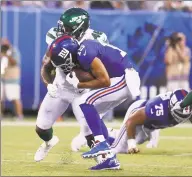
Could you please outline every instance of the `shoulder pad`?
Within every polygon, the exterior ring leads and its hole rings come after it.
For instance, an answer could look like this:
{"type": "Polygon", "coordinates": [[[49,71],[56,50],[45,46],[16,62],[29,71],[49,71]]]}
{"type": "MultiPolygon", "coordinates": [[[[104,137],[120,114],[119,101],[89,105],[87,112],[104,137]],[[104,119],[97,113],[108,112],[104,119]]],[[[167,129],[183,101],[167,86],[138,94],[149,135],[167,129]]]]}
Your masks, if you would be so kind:
{"type": "Polygon", "coordinates": [[[55,27],[53,27],[47,32],[46,37],[46,42],[48,45],[52,45],[50,44],[57,38],[56,33],[57,28],[55,27]]]}

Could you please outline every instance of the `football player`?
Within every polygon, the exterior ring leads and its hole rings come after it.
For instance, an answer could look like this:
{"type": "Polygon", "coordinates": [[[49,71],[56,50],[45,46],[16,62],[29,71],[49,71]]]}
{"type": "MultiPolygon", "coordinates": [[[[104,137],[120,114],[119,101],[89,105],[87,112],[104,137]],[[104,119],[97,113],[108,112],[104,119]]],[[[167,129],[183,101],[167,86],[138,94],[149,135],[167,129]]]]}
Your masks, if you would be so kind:
{"type": "MultiPolygon", "coordinates": [[[[109,135],[114,138],[114,141],[111,146],[112,150],[115,154],[119,153],[136,153],[140,151],[136,150],[138,151],[131,151],[129,152],[127,130],[126,124],[130,117],[131,118],[132,114],[136,113],[139,109],[147,105],[147,101],[145,100],[139,100],[135,102],[128,108],[128,109],[121,127],[120,130],[117,130],[109,128],[108,131],[109,135]]],[[[150,129],[145,126],[145,124],[139,124],[135,126],[135,143],[138,144],[142,144],[149,140],[149,143],[145,147],[150,148],[157,147],[159,139],[159,129],[150,129]]],[[[192,105],[192,92],[188,93],[186,97],[184,96],[187,92],[183,91],[184,95],[180,98],[183,98],[175,104],[172,109],[168,110],[170,111],[177,112],[177,113],[182,115],[183,114],[182,112],[184,108],[187,109],[186,107],[192,105]]],[[[175,94],[177,95],[179,94],[179,90],[178,90],[174,92],[169,92],[165,94],[158,95],[156,98],[160,98],[167,95],[167,98],[169,102],[175,94]]],[[[77,145],[77,139],[79,139],[86,144],[86,139],[80,134],[79,133],[78,137],[79,138],[75,137],[72,142],[77,145]]],[[[188,117],[191,122],[192,119],[192,115],[188,117]]],[[[185,118],[186,114],[188,113],[184,112],[185,116],[182,116],[185,118]]],[[[166,108],[164,109],[170,109],[168,108],[170,107],[166,108]]],[[[157,99],[153,99],[154,101],[157,99]]],[[[189,110],[188,114],[190,114],[189,110]]],[[[149,99],[148,102],[150,101],[149,99]]]]}
{"type": "MultiPolygon", "coordinates": [[[[76,65],[70,60],[70,56],[64,52],[59,55],[65,57],[69,57],[68,60],[71,65],[61,63],[65,60],[59,61],[57,57],[51,59],[50,52],[51,48],[49,47],[43,59],[43,65],[41,70],[41,74],[43,81],[47,86],[47,93],[40,107],[37,118],[36,125],[36,132],[38,135],[44,142],[38,149],[34,157],[35,161],[40,161],[44,159],[47,155],[51,148],[57,144],[59,140],[57,136],[53,136],[53,131],[52,127],[57,118],[63,114],[70,104],[72,104],[74,114],[80,125],[80,129],[83,135],[86,137],[89,147],[91,147],[93,143],[94,138],[87,124],[85,119],[80,116],[79,111],[81,111],[80,107],[74,108],[74,102],[75,98],[83,94],[87,90],[83,89],[76,89],[70,84],[66,81],[66,74],[76,65]],[[52,72],[55,68],[56,66],[56,74],[53,78],[52,72]]],[[[103,42],[107,42],[107,38],[105,34],[101,32],[99,32],[89,29],[90,18],[88,13],[84,10],[79,8],[71,8],[66,11],[62,14],[58,23],[58,28],[53,28],[47,33],[46,37],[46,41],[49,46],[53,47],[63,39],[61,35],[67,34],[74,37],[78,39],[80,43],[86,39],[96,39],[103,42]],[[55,42],[52,46],[50,44],[55,42]]],[[[81,141],[80,143],[73,148],[79,148],[81,145],[81,141]]],[[[73,44],[76,45],[76,43],[73,44]]]]}
{"type": "Polygon", "coordinates": [[[84,153],[82,156],[85,158],[92,158],[96,157],[100,155],[109,153],[111,156],[103,163],[97,165],[91,168],[93,170],[104,169],[108,168],[113,169],[117,169],[120,167],[120,163],[116,163],[116,157],[112,155],[110,147],[107,142],[108,136],[107,128],[103,129],[104,124],[99,114],[103,113],[117,106],[124,101],[131,98],[136,97],[140,94],[139,86],[140,88],[140,79],[138,73],[134,69],[128,60],[126,52],[112,45],[104,43],[100,43],[94,40],[84,40],[80,45],[77,54],[77,59],[74,58],[84,70],[92,73],[95,79],[87,82],[79,82],[79,81],[74,72],[67,75],[66,80],[72,85],[76,88],[83,89],[87,88],[92,89],[88,92],[83,94],[83,95],[76,99],[77,103],[76,107],[80,107],[85,118],[95,138],[96,145],[88,152],[84,153]]]}
{"type": "MultiPolygon", "coordinates": [[[[112,150],[115,154],[120,153],[125,154],[123,153],[128,153],[128,149],[127,138],[126,134],[124,134],[121,136],[120,136],[120,132],[122,132],[121,128],[119,129],[107,128],[110,139],[109,143],[112,149],[112,150]],[[117,139],[119,139],[120,138],[120,139],[117,144],[117,139]]],[[[136,132],[135,136],[136,144],[142,144],[148,141],[147,145],[146,143],[146,148],[155,148],[158,146],[159,138],[159,134],[160,130],[144,131],[142,126],[138,125],[136,128],[136,132]]],[[[72,151],[77,152],[84,146],[86,147],[87,143],[87,142],[84,136],[80,133],[75,137],[73,138],[72,142],[73,146],[70,147],[72,147],[72,151]],[[82,142],[82,146],[80,147],[78,146],[79,142],[80,141],[82,142]],[[77,148],[74,148],[75,147],[77,148]]],[[[129,108],[129,110],[132,110],[132,108],[129,108]]],[[[101,156],[100,159],[102,160],[101,156]]]]}
{"type": "Polygon", "coordinates": [[[156,130],[175,126],[188,120],[192,118],[192,105],[187,105],[189,104],[184,105],[180,104],[186,99],[187,91],[182,89],[178,89],[173,92],[168,92],[164,94],[161,94],[147,101],[145,100],[139,100],[133,103],[129,108],[126,114],[122,125],[118,135],[112,145],[113,152],[118,153],[138,153],[139,149],[137,148],[137,144],[141,144],[150,138],[150,134],[156,130]],[[182,108],[177,106],[182,105],[182,108]]]}
{"type": "Polygon", "coordinates": [[[84,40],[88,39],[97,40],[100,42],[105,43],[109,43],[106,34],[103,32],[97,31],[90,28],[90,18],[88,13],[84,10],[80,8],[70,8],[69,10],[65,11],[65,13],[61,15],[60,19],[58,22],[58,27],[53,27],[47,32],[46,37],[46,43],[49,45],[57,38],[63,35],[64,34],[68,34],[71,36],[72,36],[78,40],[80,44],[84,40]],[[79,14],[79,13],[81,13],[80,17],[79,14]]]}

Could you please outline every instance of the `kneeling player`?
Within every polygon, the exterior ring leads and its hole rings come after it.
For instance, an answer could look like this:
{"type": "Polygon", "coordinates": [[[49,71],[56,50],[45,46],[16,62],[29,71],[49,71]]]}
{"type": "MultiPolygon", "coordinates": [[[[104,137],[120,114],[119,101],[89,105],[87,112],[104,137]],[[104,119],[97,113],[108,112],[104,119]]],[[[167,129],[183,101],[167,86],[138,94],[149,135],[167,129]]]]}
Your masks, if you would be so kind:
{"type": "Polygon", "coordinates": [[[176,91],[158,95],[154,98],[147,101],[145,100],[139,100],[133,103],[128,110],[126,115],[122,126],[117,137],[113,143],[112,148],[115,153],[125,152],[132,153],[138,153],[139,151],[136,144],[144,142],[148,139],[150,134],[155,130],[176,126],[176,125],[184,122],[192,118],[192,106],[187,106],[183,108],[179,106],[187,94],[187,91],[181,89],[176,90],[176,91]]]}

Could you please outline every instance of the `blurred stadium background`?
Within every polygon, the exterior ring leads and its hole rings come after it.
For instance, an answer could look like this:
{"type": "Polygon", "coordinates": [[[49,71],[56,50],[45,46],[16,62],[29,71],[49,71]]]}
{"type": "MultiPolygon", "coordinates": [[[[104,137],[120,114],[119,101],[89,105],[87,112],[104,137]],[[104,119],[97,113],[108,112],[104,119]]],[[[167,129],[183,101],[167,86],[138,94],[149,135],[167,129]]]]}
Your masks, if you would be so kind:
{"type": "MultiPolygon", "coordinates": [[[[192,50],[192,5],[190,1],[120,1],[116,2],[104,1],[44,1],[6,1],[2,2],[1,23],[1,36],[7,38],[13,46],[17,48],[20,53],[21,82],[21,100],[23,104],[23,108],[25,117],[31,114],[36,115],[39,107],[43,98],[46,93],[46,88],[41,81],[40,74],[41,61],[47,46],[45,39],[46,33],[51,27],[56,26],[60,15],[66,9],[73,6],[80,7],[87,9],[91,17],[91,28],[96,30],[105,32],[108,37],[109,42],[128,52],[129,58],[139,72],[142,82],[142,91],[141,98],[149,98],[167,90],[168,81],[166,74],[166,68],[165,57],[167,49],[166,40],[173,32],[182,32],[186,37],[186,45],[192,50]]],[[[192,88],[192,69],[188,69],[185,74],[188,76],[184,78],[184,87],[188,89],[192,88]]],[[[128,106],[128,103],[123,103],[114,110],[114,116],[119,117],[123,116],[128,106]]],[[[7,100],[5,112],[12,110],[13,106],[7,100]]],[[[63,117],[72,116],[71,108],[70,107],[63,117]]],[[[176,82],[183,81],[182,73],[176,82]]],[[[188,63],[186,68],[190,68],[190,63],[188,63]]],[[[110,117],[113,117],[111,113],[110,117]]]]}

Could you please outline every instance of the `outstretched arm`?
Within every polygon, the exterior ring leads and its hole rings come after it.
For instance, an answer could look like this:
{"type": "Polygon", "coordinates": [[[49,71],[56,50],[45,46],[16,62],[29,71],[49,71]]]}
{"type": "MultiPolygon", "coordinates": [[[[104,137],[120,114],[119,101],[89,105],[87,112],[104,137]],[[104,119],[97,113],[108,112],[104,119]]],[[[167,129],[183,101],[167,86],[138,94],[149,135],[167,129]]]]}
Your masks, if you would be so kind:
{"type": "Polygon", "coordinates": [[[136,146],[135,136],[136,130],[136,126],[139,125],[143,125],[146,119],[145,108],[141,108],[130,116],[126,123],[126,127],[128,138],[128,153],[135,153],[139,152],[138,148],[136,146]]]}

